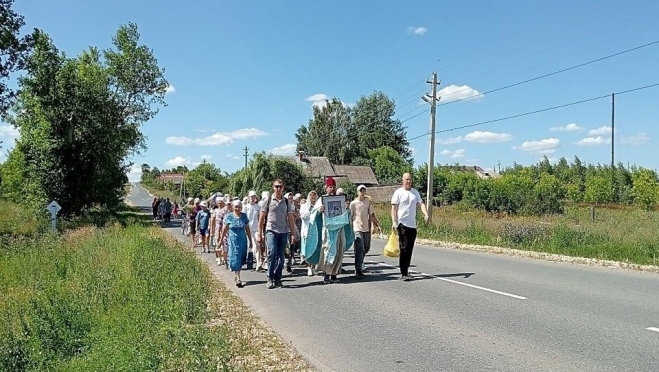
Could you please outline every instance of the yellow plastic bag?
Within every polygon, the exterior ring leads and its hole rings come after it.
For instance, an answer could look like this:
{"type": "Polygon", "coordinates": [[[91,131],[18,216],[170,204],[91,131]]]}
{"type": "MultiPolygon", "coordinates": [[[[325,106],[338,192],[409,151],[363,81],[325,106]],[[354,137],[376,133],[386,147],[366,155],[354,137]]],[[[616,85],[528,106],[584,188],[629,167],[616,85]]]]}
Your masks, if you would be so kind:
{"type": "Polygon", "coordinates": [[[395,230],[392,230],[389,236],[388,242],[386,244],[384,248],[384,253],[383,251],[384,256],[391,257],[396,258],[394,257],[399,257],[400,254],[398,238],[395,230]]]}

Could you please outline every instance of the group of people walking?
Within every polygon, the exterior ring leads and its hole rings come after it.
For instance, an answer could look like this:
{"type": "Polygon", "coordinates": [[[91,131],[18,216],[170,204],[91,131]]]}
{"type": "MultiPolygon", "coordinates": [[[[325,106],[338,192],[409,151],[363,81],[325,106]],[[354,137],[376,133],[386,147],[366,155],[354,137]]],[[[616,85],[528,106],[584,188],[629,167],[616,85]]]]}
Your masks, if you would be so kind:
{"type": "MultiPolygon", "coordinates": [[[[320,196],[314,191],[309,192],[306,198],[300,194],[284,193],[286,184],[280,179],[273,180],[272,191],[262,191],[260,201],[255,191],[250,191],[244,199],[218,193],[210,201],[188,198],[188,204],[183,208],[189,221],[193,250],[197,242],[197,235],[201,236],[202,253],[210,253],[213,245],[217,265],[224,265],[234,273],[237,288],[245,286],[240,275],[245,264],[249,270],[256,264],[255,270],[266,273],[268,289],[283,287],[282,279],[284,267],[289,274],[297,253],[301,264],[307,268],[307,274],[323,273],[323,283],[338,283],[346,251],[354,246],[355,266],[355,277],[363,280],[365,271],[364,256],[370,249],[373,228],[381,228],[365,185],[357,186],[357,197],[348,203],[332,177],[326,177],[325,182],[325,194],[320,196]]],[[[427,208],[417,190],[412,188],[412,176],[407,173],[402,176],[402,186],[393,193],[391,200],[392,231],[398,234],[400,254],[399,262],[401,279],[406,281],[410,279],[409,268],[416,237],[416,222],[417,206],[421,209],[426,221],[428,217],[427,208]]]]}
{"type": "Polygon", "coordinates": [[[179,208],[178,203],[172,203],[169,198],[158,197],[154,197],[152,204],[152,212],[154,220],[160,220],[165,223],[170,223],[172,215],[176,216],[179,208]]]}

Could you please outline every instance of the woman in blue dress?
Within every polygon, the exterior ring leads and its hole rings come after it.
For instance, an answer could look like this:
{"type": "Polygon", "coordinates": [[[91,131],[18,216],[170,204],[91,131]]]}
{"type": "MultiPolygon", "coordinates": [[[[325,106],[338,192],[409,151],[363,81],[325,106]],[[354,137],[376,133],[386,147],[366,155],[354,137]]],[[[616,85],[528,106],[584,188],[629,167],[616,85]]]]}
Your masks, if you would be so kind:
{"type": "Polygon", "coordinates": [[[224,239],[228,232],[228,252],[229,266],[235,275],[236,286],[240,288],[245,285],[241,280],[240,275],[241,269],[246,259],[249,240],[249,250],[253,247],[252,235],[249,228],[249,221],[247,215],[242,212],[242,204],[239,199],[232,202],[232,211],[225,216],[220,242],[224,243],[224,239]]]}

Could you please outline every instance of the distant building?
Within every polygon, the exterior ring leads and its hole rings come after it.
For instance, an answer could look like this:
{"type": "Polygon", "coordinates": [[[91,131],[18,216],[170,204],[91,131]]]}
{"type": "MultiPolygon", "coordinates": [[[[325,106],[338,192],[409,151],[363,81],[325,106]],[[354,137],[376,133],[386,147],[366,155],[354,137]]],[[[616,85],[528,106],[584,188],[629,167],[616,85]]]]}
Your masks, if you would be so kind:
{"type": "Polygon", "coordinates": [[[158,181],[163,184],[170,182],[175,186],[177,186],[177,187],[181,185],[183,181],[184,175],[180,174],[172,173],[161,173],[157,178],[158,181]]]}
{"type": "Polygon", "coordinates": [[[497,178],[501,175],[493,171],[487,171],[480,167],[475,165],[471,166],[462,165],[460,166],[439,166],[438,169],[447,169],[456,171],[471,172],[475,173],[479,177],[483,179],[488,179],[497,178]]]}
{"type": "Polygon", "coordinates": [[[339,165],[333,165],[327,157],[307,156],[304,151],[299,151],[297,156],[275,156],[275,158],[287,160],[296,164],[300,165],[307,177],[323,181],[328,177],[334,177],[338,183],[346,181],[355,185],[363,184],[367,186],[371,186],[380,185],[371,167],[367,166],[339,165]]]}

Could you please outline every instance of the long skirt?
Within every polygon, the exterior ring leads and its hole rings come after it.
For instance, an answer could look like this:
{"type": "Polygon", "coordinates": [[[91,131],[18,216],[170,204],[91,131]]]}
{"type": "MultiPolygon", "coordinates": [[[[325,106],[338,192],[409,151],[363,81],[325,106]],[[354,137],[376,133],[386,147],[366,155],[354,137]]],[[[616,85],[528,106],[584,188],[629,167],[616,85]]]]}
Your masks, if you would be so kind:
{"type": "Polygon", "coordinates": [[[229,266],[232,272],[240,271],[245,262],[247,254],[247,237],[243,229],[242,234],[238,233],[238,234],[230,230],[229,233],[228,256],[229,262],[229,266]]]}

